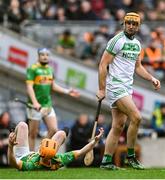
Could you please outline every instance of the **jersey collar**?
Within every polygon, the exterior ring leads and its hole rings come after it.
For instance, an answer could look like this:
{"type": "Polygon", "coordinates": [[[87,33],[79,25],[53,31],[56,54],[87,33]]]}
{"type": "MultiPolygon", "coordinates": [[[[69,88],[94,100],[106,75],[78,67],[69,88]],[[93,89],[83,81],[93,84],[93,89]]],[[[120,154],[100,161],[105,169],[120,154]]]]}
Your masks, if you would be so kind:
{"type": "Polygon", "coordinates": [[[39,62],[37,62],[37,65],[41,67],[46,68],[49,66],[47,65],[43,65],[39,62]]]}
{"type": "Polygon", "coordinates": [[[129,39],[132,40],[135,38],[135,35],[132,36],[128,35],[128,33],[124,31],[125,36],[129,39]]]}

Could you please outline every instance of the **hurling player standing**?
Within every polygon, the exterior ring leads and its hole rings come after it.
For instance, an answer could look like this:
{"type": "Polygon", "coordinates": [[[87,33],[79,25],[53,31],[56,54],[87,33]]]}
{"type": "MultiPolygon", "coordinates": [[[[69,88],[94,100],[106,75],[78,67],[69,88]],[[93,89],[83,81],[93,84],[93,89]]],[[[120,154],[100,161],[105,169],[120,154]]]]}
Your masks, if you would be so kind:
{"type": "Polygon", "coordinates": [[[104,156],[100,167],[106,169],[114,170],[119,169],[112,162],[112,157],[115,152],[121,132],[122,132],[127,118],[129,118],[130,122],[127,133],[127,144],[128,150],[127,157],[129,166],[136,169],[144,169],[144,167],[136,158],[134,149],[138,131],[139,125],[142,119],[139,111],[134,103],[132,99],[132,95],[133,89],[132,87],[133,83],[133,76],[135,72],[141,77],[151,82],[157,91],[160,87],[160,81],[155,78],[145,70],[141,63],[139,56],[141,49],[141,45],[139,41],[135,38],[135,34],[138,32],[140,25],[140,17],[137,13],[130,12],[125,15],[123,24],[124,30],[118,34],[113,37],[108,43],[106,48],[102,56],[101,61],[99,65],[99,90],[97,94],[98,99],[103,99],[106,95],[109,102],[112,114],[112,127],[107,137],[106,142],[104,156]]]}
{"type": "Polygon", "coordinates": [[[57,131],[58,127],[57,126],[57,121],[55,112],[52,106],[51,93],[52,90],[60,93],[67,94],[73,97],[77,97],[80,95],[79,94],[76,90],[72,89],[66,89],[56,84],[54,77],[54,73],[52,68],[48,65],[49,61],[49,57],[50,51],[46,48],[40,48],[42,49],[38,49],[38,62],[30,66],[27,70],[27,79],[26,79],[28,98],[29,96],[29,101],[33,106],[36,110],[32,109],[27,109],[27,116],[30,121],[29,122],[29,140],[30,150],[34,150],[35,146],[35,140],[38,133],[39,123],[42,117],[48,129],[48,133],[47,138],[51,138],[53,134],[57,131]]]}

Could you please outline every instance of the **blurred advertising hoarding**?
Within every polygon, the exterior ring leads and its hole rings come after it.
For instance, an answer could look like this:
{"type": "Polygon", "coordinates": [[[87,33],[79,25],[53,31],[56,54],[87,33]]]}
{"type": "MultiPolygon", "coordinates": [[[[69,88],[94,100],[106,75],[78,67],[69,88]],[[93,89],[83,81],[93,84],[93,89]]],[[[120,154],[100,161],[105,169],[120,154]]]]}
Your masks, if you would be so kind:
{"type": "Polygon", "coordinates": [[[143,116],[147,118],[151,118],[152,113],[156,106],[156,105],[162,103],[160,102],[165,102],[165,96],[160,94],[157,92],[151,91],[134,85],[134,89],[133,98],[135,103],[140,111],[141,111],[143,116]]]}
{"type": "Polygon", "coordinates": [[[8,50],[8,56],[7,60],[22,67],[25,67],[26,69],[28,62],[28,51],[26,50],[22,50],[24,49],[19,48],[16,46],[10,46],[8,50]]]}
{"type": "MultiPolygon", "coordinates": [[[[50,64],[53,68],[55,73],[55,79],[60,82],[63,82],[63,84],[75,87],[81,90],[84,95],[89,98],[96,99],[95,95],[98,89],[98,75],[97,70],[84,66],[68,60],[63,57],[53,54],[51,54],[50,59],[50,64]]],[[[0,46],[0,64],[1,64],[17,71],[24,74],[26,73],[26,68],[37,61],[37,48],[25,43],[22,41],[14,38],[6,34],[0,34],[1,41],[0,46]]],[[[134,101],[144,117],[150,118],[156,102],[161,101],[165,102],[165,97],[158,93],[142,88],[143,87],[134,86],[134,90],[133,97],[134,101]]]]}

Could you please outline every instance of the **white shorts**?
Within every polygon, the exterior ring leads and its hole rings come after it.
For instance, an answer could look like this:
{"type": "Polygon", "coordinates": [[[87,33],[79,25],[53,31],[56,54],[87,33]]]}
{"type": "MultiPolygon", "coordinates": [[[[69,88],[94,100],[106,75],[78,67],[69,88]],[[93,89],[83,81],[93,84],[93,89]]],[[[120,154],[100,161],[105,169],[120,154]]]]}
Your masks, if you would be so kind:
{"type": "Polygon", "coordinates": [[[56,116],[55,112],[53,108],[51,108],[50,112],[45,116],[39,111],[37,111],[33,109],[28,108],[26,109],[27,111],[27,118],[30,119],[38,121],[42,120],[44,117],[53,117],[51,116],[55,117],[56,117],[56,116]]]}
{"type": "Polygon", "coordinates": [[[110,108],[116,108],[115,103],[115,102],[123,97],[132,95],[133,90],[132,89],[132,88],[129,89],[122,85],[116,85],[116,86],[108,84],[107,87],[106,91],[106,95],[108,102],[110,106],[110,108]]]}
{"type": "Polygon", "coordinates": [[[24,146],[20,147],[15,146],[14,148],[14,152],[17,163],[18,163],[20,159],[21,159],[25,156],[34,152],[30,151],[28,146],[24,146]]]}

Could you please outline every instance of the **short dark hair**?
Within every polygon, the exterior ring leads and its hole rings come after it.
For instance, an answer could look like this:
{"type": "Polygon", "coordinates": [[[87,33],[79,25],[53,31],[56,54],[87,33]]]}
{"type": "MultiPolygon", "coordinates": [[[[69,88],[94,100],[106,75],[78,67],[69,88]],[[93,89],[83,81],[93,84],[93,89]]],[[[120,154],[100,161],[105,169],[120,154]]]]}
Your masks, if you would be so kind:
{"type": "Polygon", "coordinates": [[[69,29],[65,29],[67,30],[64,30],[63,34],[66,36],[70,36],[71,35],[71,31],[69,29]]]}

